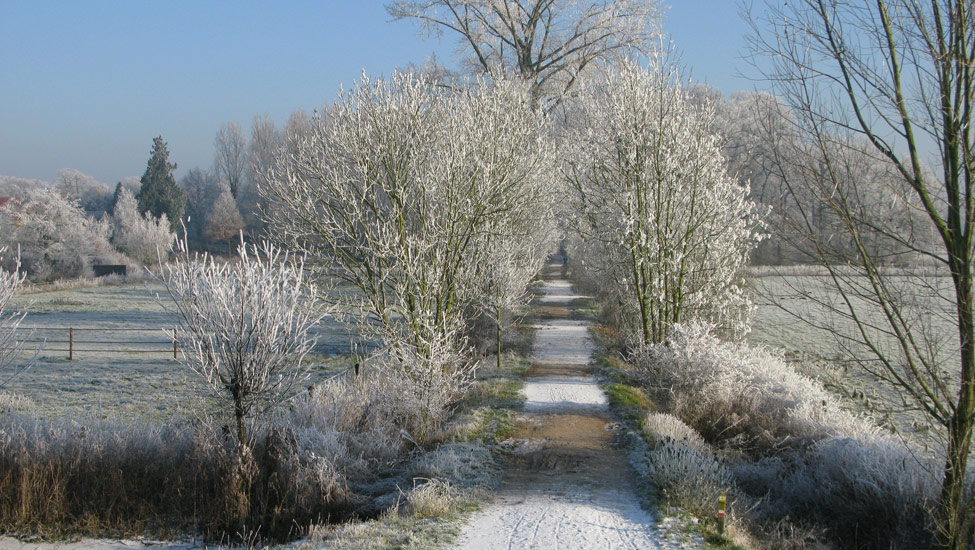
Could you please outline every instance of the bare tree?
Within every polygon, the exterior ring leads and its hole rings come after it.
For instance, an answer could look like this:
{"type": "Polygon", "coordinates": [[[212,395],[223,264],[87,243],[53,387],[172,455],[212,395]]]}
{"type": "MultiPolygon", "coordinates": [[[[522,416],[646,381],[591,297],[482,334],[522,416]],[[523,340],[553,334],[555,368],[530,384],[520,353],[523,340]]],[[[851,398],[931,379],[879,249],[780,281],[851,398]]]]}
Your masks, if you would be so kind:
{"type": "Polygon", "coordinates": [[[205,239],[206,222],[216,199],[224,190],[228,188],[228,184],[219,180],[212,171],[194,168],[189,170],[179,182],[186,198],[186,207],[185,212],[186,216],[185,229],[188,239],[192,242],[198,242],[205,239]]]}
{"type": "Polygon", "coordinates": [[[292,394],[295,384],[306,376],[308,367],[302,362],[317,341],[308,332],[326,313],[316,298],[316,289],[306,281],[303,258],[295,257],[268,243],[239,247],[239,261],[219,262],[206,255],[191,255],[187,250],[185,240],[179,240],[174,248],[176,260],[166,266],[161,279],[174,303],[179,322],[178,337],[183,344],[181,362],[199,375],[208,389],[216,395],[229,398],[240,444],[247,444],[246,422],[266,412],[292,394]]]}
{"type": "Polygon", "coordinates": [[[239,199],[247,167],[247,143],[242,130],[236,122],[222,123],[214,140],[215,151],[214,156],[214,166],[217,177],[226,181],[234,198],[239,199]]]}
{"type": "Polygon", "coordinates": [[[445,30],[458,34],[462,48],[470,52],[469,65],[477,71],[490,74],[499,70],[506,74],[514,74],[531,84],[532,104],[538,107],[542,101],[556,103],[572,89],[586,71],[602,63],[618,61],[634,51],[647,53],[658,37],[661,9],[656,1],[642,0],[397,0],[387,5],[387,12],[396,19],[416,19],[424,32],[440,36],[445,30]]]}
{"type": "MultiPolygon", "coordinates": [[[[788,183],[794,189],[806,189],[838,222],[834,235],[821,236],[810,230],[807,250],[823,262],[838,300],[821,300],[844,321],[837,331],[861,366],[891,384],[909,403],[941,426],[946,437],[941,493],[937,507],[938,545],[943,548],[967,548],[972,526],[971,497],[966,478],[975,414],[975,295],[973,265],[975,246],[975,157],[971,130],[975,63],[975,15],[968,0],[878,0],[868,3],[833,0],[799,0],[782,7],[770,5],[766,21],[754,20],[754,51],[770,57],[766,74],[793,111],[806,159],[805,170],[788,183]],[[849,171],[849,150],[864,150],[864,144],[890,168],[886,183],[893,209],[916,209],[920,216],[906,216],[923,223],[938,237],[936,246],[920,246],[909,228],[888,224],[843,181],[849,171]],[[931,262],[931,269],[889,269],[868,240],[878,233],[931,262]],[[841,253],[829,239],[848,240],[853,250],[841,253]]],[[[798,219],[812,229],[815,211],[802,210],[798,219]]]]}
{"type": "Polygon", "coordinates": [[[55,186],[58,192],[67,199],[77,201],[87,213],[101,216],[108,208],[111,197],[111,191],[108,186],[77,170],[67,169],[58,170],[55,186]]]}
{"type": "Polygon", "coordinates": [[[267,114],[253,118],[251,137],[248,149],[247,185],[237,200],[246,224],[248,234],[252,236],[260,235],[264,233],[265,224],[261,216],[261,212],[267,206],[259,190],[274,163],[276,155],[283,144],[281,134],[267,114]]]}
{"type": "Polygon", "coordinates": [[[710,321],[732,335],[748,329],[750,304],[742,286],[741,270],[746,264],[749,251],[760,237],[759,207],[747,199],[747,189],[729,175],[712,126],[715,111],[709,105],[695,106],[679,83],[678,72],[664,60],[655,59],[648,70],[631,63],[623,63],[615,74],[591,90],[580,110],[579,150],[567,163],[566,173],[578,201],[581,232],[596,250],[590,263],[605,274],[623,307],[624,321],[642,344],[664,343],[673,325],[694,319],[710,321]]]}
{"type": "Polygon", "coordinates": [[[311,118],[303,109],[297,109],[291,113],[285,124],[282,138],[285,146],[290,152],[294,152],[298,147],[301,141],[307,138],[311,135],[313,122],[311,118]]]}

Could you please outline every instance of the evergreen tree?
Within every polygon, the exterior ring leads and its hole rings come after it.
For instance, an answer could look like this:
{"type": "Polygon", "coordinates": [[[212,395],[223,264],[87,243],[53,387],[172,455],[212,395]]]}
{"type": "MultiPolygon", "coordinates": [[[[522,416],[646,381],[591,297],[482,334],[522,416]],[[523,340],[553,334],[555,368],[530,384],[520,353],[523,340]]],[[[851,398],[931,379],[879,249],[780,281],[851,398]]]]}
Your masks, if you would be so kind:
{"type": "Polygon", "coordinates": [[[185,203],[185,197],[181,188],[177,185],[172,173],[176,168],[176,164],[169,164],[168,159],[169,153],[165,143],[160,136],[153,139],[153,147],[146,171],[140,180],[141,184],[140,190],[137,196],[139,212],[149,211],[154,218],[166,213],[170,223],[170,227],[174,232],[178,228],[184,211],[185,203]]]}
{"type": "Polygon", "coordinates": [[[112,196],[111,201],[107,210],[107,213],[114,214],[116,205],[117,205],[122,192],[124,188],[121,182],[118,182],[112,196]]]}

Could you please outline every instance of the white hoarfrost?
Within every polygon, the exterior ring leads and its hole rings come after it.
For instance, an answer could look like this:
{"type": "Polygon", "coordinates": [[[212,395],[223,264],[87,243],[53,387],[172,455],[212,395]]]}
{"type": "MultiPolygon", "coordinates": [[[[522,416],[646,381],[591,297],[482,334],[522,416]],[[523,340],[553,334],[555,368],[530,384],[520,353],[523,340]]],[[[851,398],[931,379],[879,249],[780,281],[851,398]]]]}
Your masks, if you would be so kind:
{"type": "Polygon", "coordinates": [[[579,230],[589,249],[585,255],[590,269],[606,275],[606,296],[622,307],[625,332],[643,343],[662,343],[671,325],[693,319],[709,320],[729,334],[747,333],[751,308],[741,275],[751,249],[761,237],[760,206],[747,199],[748,188],[728,172],[718,136],[713,132],[714,109],[709,105],[695,106],[681,83],[680,74],[663,59],[653,56],[647,70],[634,63],[624,63],[603,82],[592,85],[580,104],[573,139],[578,149],[565,164],[565,173],[577,204],[579,230]]]}
{"type": "Polygon", "coordinates": [[[268,411],[292,395],[297,382],[307,376],[308,366],[302,362],[317,342],[309,332],[326,314],[317,299],[317,288],[305,278],[304,257],[295,257],[267,242],[246,246],[241,238],[237,259],[223,263],[208,255],[189,254],[185,240],[176,241],[175,261],[166,266],[161,278],[172,301],[179,323],[178,338],[182,345],[181,362],[200,376],[204,384],[215,395],[230,399],[240,442],[244,444],[246,437],[245,422],[268,411]]]}

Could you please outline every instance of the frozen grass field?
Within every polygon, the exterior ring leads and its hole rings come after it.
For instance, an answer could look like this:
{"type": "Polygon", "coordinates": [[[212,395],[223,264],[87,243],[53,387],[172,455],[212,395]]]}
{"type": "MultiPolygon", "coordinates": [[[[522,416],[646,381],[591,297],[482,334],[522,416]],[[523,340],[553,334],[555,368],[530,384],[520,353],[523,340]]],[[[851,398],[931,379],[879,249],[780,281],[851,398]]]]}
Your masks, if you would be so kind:
{"type": "MultiPolygon", "coordinates": [[[[157,293],[166,301],[165,289],[160,284],[139,282],[39,292],[16,296],[12,301],[13,308],[29,306],[29,313],[21,327],[37,327],[33,338],[46,339],[46,345],[34,366],[8,382],[4,389],[29,397],[42,415],[50,416],[94,415],[100,417],[121,417],[166,418],[180,412],[195,412],[202,409],[196,376],[174,360],[170,335],[176,323],[175,315],[164,308],[154,297],[157,293]],[[68,327],[74,327],[74,360],[68,359],[68,327]]],[[[345,328],[327,318],[315,331],[318,338],[309,385],[317,382],[348,368],[349,336],[345,328]]]]}
{"type": "MultiPolygon", "coordinates": [[[[756,309],[748,342],[781,351],[802,372],[818,379],[833,391],[845,396],[851,410],[872,414],[879,425],[895,428],[903,434],[919,438],[922,442],[930,442],[931,433],[924,416],[916,412],[897,412],[902,406],[896,390],[872,378],[850,362],[850,353],[870,356],[848,340],[839,338],[824,327],[830,326],[853,332],[852,323],[827,311],[816,301],[821,300],[839,303],[839,295],[825,276],[816,274],[767,274],[762,270],[761,275],[752,277],[753,296],[756,309]]],[[[957,379],[950,369],[958,361],[952,359],[957,345],[953,339],[958,331],[948,318],[943,297],[948,288],[939,288],[928,296],[924,312],[917,315],[918,334],[924,335],[948,369],[947,380],[957,379]]],[[[883,321],[876,312],[876,326],[885,326],[883,321]]],[[[951,283],[945,279],[936,284],[941,287],[951,283]]],[[[893,340],[888,339],[887,345],[892,346],[893,340]]]]}

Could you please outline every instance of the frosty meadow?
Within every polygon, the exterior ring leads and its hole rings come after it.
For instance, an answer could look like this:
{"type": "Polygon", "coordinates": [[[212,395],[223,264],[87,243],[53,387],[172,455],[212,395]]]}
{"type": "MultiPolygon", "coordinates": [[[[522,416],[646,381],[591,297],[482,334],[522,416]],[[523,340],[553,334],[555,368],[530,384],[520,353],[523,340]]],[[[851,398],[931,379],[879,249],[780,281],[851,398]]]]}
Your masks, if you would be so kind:
{"type": "Polygon", "coordinates": [[[61,169],[54,183],[0,175],[0,549],[25,545],[332,548],[676,548],[968,549],[975,545],[975,479],[969,460],[975,423],[975,140],[971,132],[975,19],[968,1],[802,0],[739,6],[749,32],[745,55],[765,89],[731,94],[694,81],[667,33],[667,7],[650,0],[399,0],[385,5],[387,16],[457,43],[457,64],[429,61],[387,73],[366,71],[311,115],[296,109],[280,129],[269,115],[255,117],[248,136],[237,121],[220,124],[213,142],[213,166],[178,173],[167,141],[155,136],[142,177],[121,180],[114,189],[77,170],[61,169]]]}

